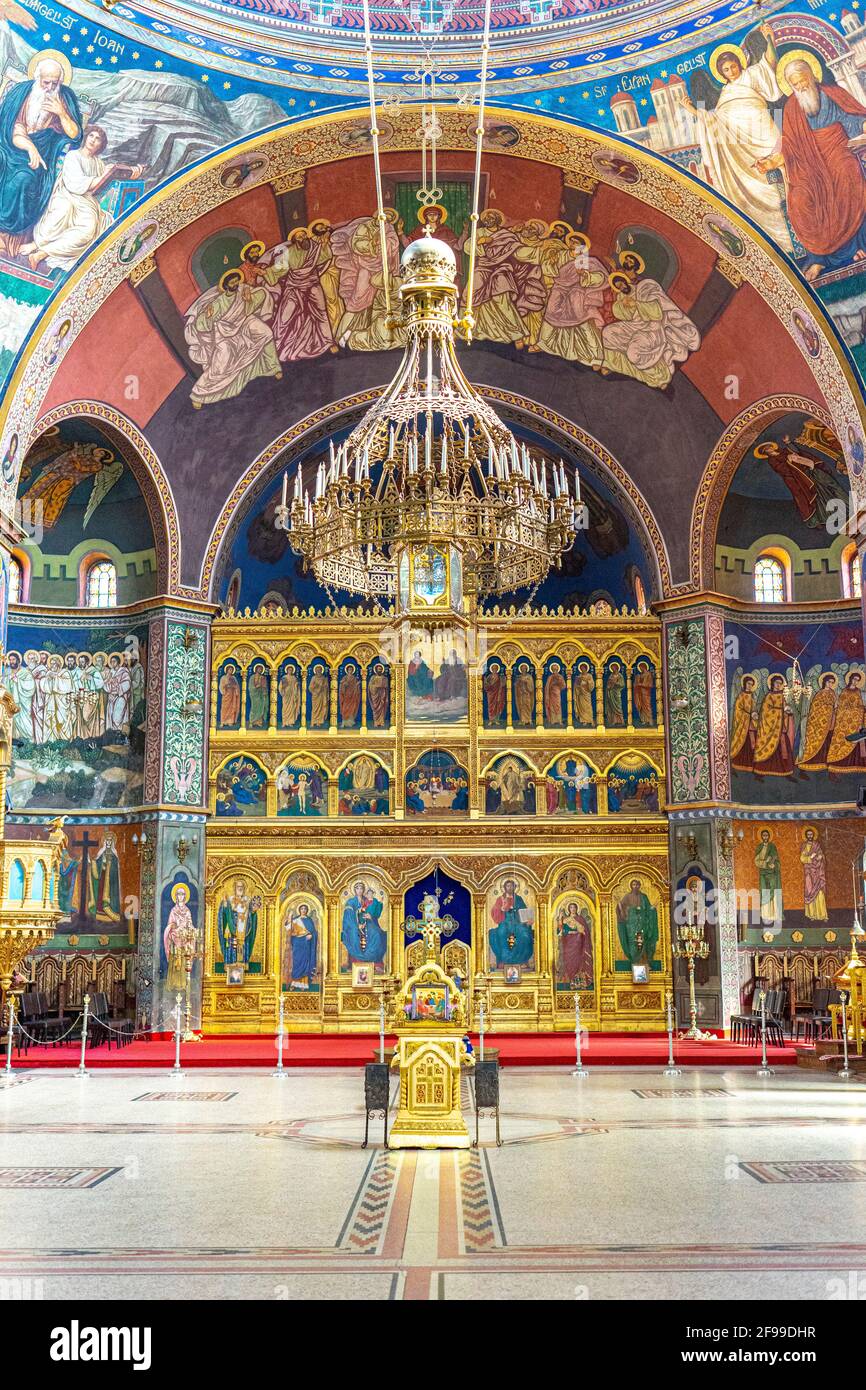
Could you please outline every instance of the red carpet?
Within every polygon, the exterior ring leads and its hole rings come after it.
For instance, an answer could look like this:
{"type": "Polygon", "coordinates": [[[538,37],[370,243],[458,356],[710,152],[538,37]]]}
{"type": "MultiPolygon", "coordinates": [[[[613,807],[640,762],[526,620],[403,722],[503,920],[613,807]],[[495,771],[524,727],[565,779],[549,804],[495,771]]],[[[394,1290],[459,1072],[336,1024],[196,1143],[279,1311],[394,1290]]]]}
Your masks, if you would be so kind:
{"type": "MultiPolygon", "coordinates": [[[[284,1066],[359,1066],[378,1057],[378,1039],[373,1036],[326,1036],[296,1035],[285,1038],[284,1066]]],[[[273,1067],[276,1063],[276,1046],[273,1038],[221,1037],[181,1045],[182,1067],[273,1067]]],[[[667,1035],[592,1034],[583,1052],[586,1066],[640,1066],[663,1067],[667,1059],[667,1035]]],[[[502,1066],[574,1065],[575,1058],[574,1040],[570,1034],[538,1035],[487,1035],[485,1045],[497,1049],[502,1066]]],[[[87,1068],[171,1067],[175,1058],[172,1039],[147,1042],[139,1041],[121,1049],[101,1047],[87,1050],[87,1068]]],[[[757,1066],[761,1051],[722,1039],[709,1043],[675,1042],[675,1057],[678,1065],[757,1066]]],[[[13,1066],[24,1068],[75,1068],[79,1063],[80,1046],[32,1047],[28,1054],[13,1058],[13,1066]]],[[[791,1045],[783,1049],[767,1048],[771,1066],[796,1065],[795,1048],[791,1045]]]]}

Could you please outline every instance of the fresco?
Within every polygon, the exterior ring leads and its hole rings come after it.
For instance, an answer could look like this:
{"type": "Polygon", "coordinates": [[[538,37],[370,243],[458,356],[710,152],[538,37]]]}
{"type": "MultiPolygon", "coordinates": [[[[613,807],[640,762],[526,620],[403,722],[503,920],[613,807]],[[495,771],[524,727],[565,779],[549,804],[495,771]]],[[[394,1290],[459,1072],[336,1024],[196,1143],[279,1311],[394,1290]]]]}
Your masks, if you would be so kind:
{"type": "Polygon", "coordinates": [[[373,964],[376,973],[381,973],[387,969],[388,945],[387,894],[381,882],[374,876],[363,876],[359,874],[358,878],[345,888],[342,895],[340,914],[341,972],[350,972],[353,964],[373,964]]]}
{"type": "Polygon", "coordinates": [[[662,961],[658,958],[659,946],[659,897],[656,887],[638,874],[634,874],[622,883],[615,893],[615,910],[617,935],[621,956],[614,964],[615,971],[633,972],[635,967],[644,967],[653,972],[662,970],[662,961]]]}
{"type": "Polygon", "coordinates": [[[639,814],[644,813],[657,814],[660,808],[660,781],[657,769],[642,754],[624,754],[610,767],[607,777],[608,810],[613,813],[639,814]]]}
{"type": "Polygon", "coordinates": [[[460,631],[444,632],[433,630],[412,633],[409,644],[409,657],[405,675],[406,717],[409,722],[454,723],[464,721],[468,716],[468,677],[466,659],[465,638],[460,631]]]}
{"type": "Polygon", "coordinates": [[[731,665],[729,691],[729,740],[734,798],[742,801],[763,804],[853,800],[866,767],[865,744],[850,739],[866,724],[862,630],[858,621],[800,622],[796,623],[755,623],[749,626],[726,622],[726,641],[738,657],[731,665]]]}
{"type": "Polygon", "coordinates": [[[507,754],[495,760],[485,777],[485,810],[488,815],[534,815],[536,810],[536,789],[533,771],[526,760],[515,754],[507,754]]]}
{"type": "Polygon", "coordinates": [[[310,993],[320,992],[322,942],[324,925],[324,906],[320,894],[298,891],[286,895],[280,904],[281,910],[282,945],[280,954],[281,966],[281,987],[283,991],[310,993]]]}
{"type": "Polygon", "coordinates": [[[253,758],[243,754],[230,759],[216,774],[216,786],[215,809],[217,816],[264,816],[267,812],[267,773],[253,758]]]}
{"type": "Polygon", "coordinates": [[[281,816],[319,816],[328,814],[328,775],[319,764],[314,762],[305,764],[294,760],[281,767],[276,776],[277,814],[281,816]]]}
{"type": "Polygon", "coordinates": [[[586,760],[577,754],[566,754],[556,759],[547,772],[546,793],[546,809],[548,815],[596,814],[598,802],[595,771],[586,760]]]}
{"type": "Polygon", "coordinates": [[[59,905],[63,916],[57,928],[57,933],[114,937],[121,936],[123,943],[134,940],[138,926],[141,867],[142,826],[138,824],[87,824],[66,827],[59,868],[59,905]]]}
{"type": "Polygon", "coordinates": [[[826,943],[848,946],[853,912],[852,862],[863,854],[863,833],[855,818],[824,821],[739,821],[734,825],[734,863],[736,882],[743,895],[739,916],[740,939],[750,945],[770,944],[786,947],[826,943]]]}
{"type": "Polygon", "coordinates": [[[114,627],[47,627],[12,623],[9,627],[10,647],[5,659],[5,679],[19,707],[14,724],[14,767],[6,787],[14,808],[102,808],[139,803],[142,794],[145,726],[148,632],[146,627],[125,628],[121,621],[114,627]]]}
{"type": "Polygon", "coordinates": [[[351,758],[339,773],[338,782],[338,814],[354,816],[369,815],[388,815],[390,810],[390,776],[380,761],[369,754],[361,753],[351,758]]]}

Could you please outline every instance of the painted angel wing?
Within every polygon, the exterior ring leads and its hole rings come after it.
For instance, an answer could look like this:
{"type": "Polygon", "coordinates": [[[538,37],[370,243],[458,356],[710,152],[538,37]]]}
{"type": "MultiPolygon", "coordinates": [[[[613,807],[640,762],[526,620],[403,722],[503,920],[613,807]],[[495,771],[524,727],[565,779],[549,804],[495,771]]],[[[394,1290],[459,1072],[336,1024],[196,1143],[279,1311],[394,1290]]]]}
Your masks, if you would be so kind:
{"type": "Polygon", "coordinates": [[[82,524],[82,529],[86,528],[90,518],[108,493],[118,481],[123,472],[123,461],[111,454],[109,459],[95,476],[82,524]]]}
{"type": "Polygon", "coordinates": [[[720,89],[706,70],[700,69],[693,73],[689,81],[689,93],[695,108],[711,111],[715,109],[720,95],[720,89]]]}

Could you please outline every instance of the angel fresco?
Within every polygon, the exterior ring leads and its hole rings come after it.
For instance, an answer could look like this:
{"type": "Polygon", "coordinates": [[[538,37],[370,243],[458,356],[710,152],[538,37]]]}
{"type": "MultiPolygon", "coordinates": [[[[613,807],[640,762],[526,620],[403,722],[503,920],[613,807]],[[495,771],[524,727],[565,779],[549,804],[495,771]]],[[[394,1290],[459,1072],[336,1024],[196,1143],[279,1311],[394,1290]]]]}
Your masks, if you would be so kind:
{"type": "Polygon", "coordinates": [[[862,773],[866,765],[866,750],[861,742],[852,739],[866,724],[866,705],[864,701],[864,672],[860,663],[834,662],[829,670],[817,662],[803,676],[798,665],[788,667],[785,672],[774,672],[765,667],[747,671],[739,666],[733,678],[730,695],[730,752],[732,768],[737,772],[776,777],[828,773],[834,775],[862,773]]]}
{"type": "Polygon", "coordinates": [[[847,505],[848,490],[843,480],[830,465],[826,454],[808,446],[805,429],[795,441],[787,436],[781,441],[769,439],[756,444],[753,450],[754,459],[765,460],[768,467],[778,475],[788,490],[802,522],[810,528],[828,530],[838,504],[847,505]]]}
{"type": "Polygon", "coordinates": [[[608,276],[612,303],[601,334],[603,354],[602,371],[632,377],[650,386],[662,389],[670,383],[677,363],[684,360],[701,345],[700,334],[695,324],[676,304],[657,281],[643,275],[644,259],[634,251],[623,251],[619,256],[620,268],[608,276]]]}
{"type": "Polygon", "coordinates": [[[777,154],[780,138],[769,107],[784,96],[777,80],[777,58],[771,26],[765,22],[745,36],[742,48],[735,43],[724,43],[710,55],[709,66],[714,83],[703,69],[691,77],[689,96],[680,97],[694,124],[706,177],[713,187],[753,218],[780,248],[792,256],[794,249],[782,205],[782,185],[769,181],[761,163],[777,154]]]}
{"type": "MultiPolygon", "coordinates": [[[[113,450],[93,443],[74,442],[41,467],[20,498],[24,515],[41,516],[42,527],[47,530],[57,525],[74,491],[90,477],[92,484],[81,525],[84,530],[97,509],[117,483],[124,472],[124,463],[113,450]]],[[[38,457],[31,451],[22,470],[22,479],[29,479],[38,463],[38,457]]],[[[57,449],[58,437],[48,437],[44,447],[57,449]]]]}

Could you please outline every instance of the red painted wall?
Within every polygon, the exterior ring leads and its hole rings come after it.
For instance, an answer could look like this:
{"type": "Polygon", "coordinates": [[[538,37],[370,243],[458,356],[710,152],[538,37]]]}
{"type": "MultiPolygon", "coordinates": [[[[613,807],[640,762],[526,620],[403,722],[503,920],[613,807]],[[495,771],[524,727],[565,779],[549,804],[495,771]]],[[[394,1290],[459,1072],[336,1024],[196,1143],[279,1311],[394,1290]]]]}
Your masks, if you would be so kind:
{"type": "Polygon", "coordinates": [[[593,197],[587,224],[583,229],[589,236],[595,253],[605,255],[615,247],[617,234],[627,226],[644,226],[662,236],[673,248],[679,259],[678,274],[669,289],[677,303],[687,313],[701,292],[717,259],[716,254],[711,248],[658,210],[635,202],[625,191],[600,184],[593,197]]]}
{"type": "Polygon", "coordinates": [[[80,332],[54,378],[42,407],[44,411],[73,399],[93,399],[114,405],[142,428],[185,374],[183,370],[152,324],[138,298],[127,282],[123,282],[112,294],[102,308],[80,332]],[[127,399],[127,379],[137,377],[138,398],[127,399]]]}
{"type": "Polygon", "coordinates": [[[238,227],[246,229],[251,238],[261,239],[269,246],[278,243],[282,238],[275,197],[269,185],[242,195],[204,215],[171,238],[156,254],[157,267],[172,297],[181,311],[185,311],[201,291],[191,271],[191,257],[204,240],[225,228],[238,227]]]}

